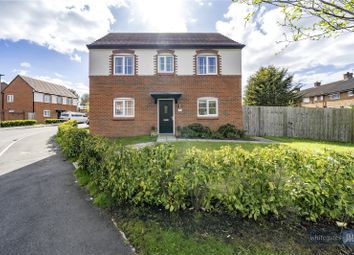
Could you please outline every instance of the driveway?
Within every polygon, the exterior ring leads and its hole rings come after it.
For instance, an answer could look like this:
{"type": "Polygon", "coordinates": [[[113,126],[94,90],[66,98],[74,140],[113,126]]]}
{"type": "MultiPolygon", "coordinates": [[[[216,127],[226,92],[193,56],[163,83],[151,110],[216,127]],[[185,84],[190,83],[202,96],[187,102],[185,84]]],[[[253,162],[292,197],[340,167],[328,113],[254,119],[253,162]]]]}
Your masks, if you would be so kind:
{"type": "Polygon", "coordinates": [[[89,254],[132,254],[131,249],[126,245],[107,214],[92,205],[87,194],[76,185],[72,174],[73,168],[72,164],[66,161],[58,151],[52,137],[56,132],[57,127],[46,127],[42,128],[28,128],[0,130],[0,254],[35,254],[52,255],[59,254],[72,255],[89,254]]]}

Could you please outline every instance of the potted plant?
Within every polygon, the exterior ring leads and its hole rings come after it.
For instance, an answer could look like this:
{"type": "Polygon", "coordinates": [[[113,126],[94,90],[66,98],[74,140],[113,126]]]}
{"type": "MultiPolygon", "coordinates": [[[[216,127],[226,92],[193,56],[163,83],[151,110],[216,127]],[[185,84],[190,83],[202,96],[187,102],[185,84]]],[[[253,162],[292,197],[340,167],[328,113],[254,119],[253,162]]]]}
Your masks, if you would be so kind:
{"type": "Polygon", "coordinates": [[[151,131],[150,135],[153,136],[157,136],[157,134],[156,127],[152,126],[151,129],[151,131]]]}

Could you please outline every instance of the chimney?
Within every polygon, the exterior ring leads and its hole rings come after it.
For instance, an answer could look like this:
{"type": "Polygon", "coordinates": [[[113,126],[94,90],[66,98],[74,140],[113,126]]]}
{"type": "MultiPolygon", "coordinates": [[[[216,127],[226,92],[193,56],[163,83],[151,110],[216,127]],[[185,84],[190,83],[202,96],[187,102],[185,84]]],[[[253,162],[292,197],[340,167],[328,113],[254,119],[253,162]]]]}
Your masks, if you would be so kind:
{"type": "Polygon", "coordinates": [[[314,83],[314,87],[319,87],[321,84],[321,82],[319,81],[317,81],[314,83]]]}
{"type": "Polygon", "coordinates": [[[344,79],[344,80],[348,80],[353,78],[353,73],[348,72],[343,75],[344,79]]]}

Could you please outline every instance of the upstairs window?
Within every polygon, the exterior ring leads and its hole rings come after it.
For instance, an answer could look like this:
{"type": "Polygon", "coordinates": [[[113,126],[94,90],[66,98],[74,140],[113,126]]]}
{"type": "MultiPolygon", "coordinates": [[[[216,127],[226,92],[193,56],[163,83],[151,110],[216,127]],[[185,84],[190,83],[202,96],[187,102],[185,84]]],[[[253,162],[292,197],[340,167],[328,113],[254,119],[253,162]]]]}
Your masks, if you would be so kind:
{"type": "Polygon", "coordinates": [[[121,56],[115,56],[114,59],[114,74],[117,75],[133,75],[134,73],[134,56],[128,55],[123,55],[121,56]]]}
{"type": "Polygon", "coordinates": [[[354,95],[354,90],[350,91],[348,91],[348,97],[353,97],[354,95]]]}
{"type": "Polygon", "coordinates": [[[206,56],[200,55],[202,56],[197,56],[197,74],[200,75],[216,75],[217,73],[217,56],[213,55],[204,55],[206,56]]]}
{"type": "Polygon", "coordinates": [[[135,102],[133,98],[115,98],[113,102],[114,105],[113,110],[113,116],[116,117],[134,117],[135,107],[135,102]]]}
{"type": "Polygon", "coordinates": [[[218,115],[218,99],[216,98],[199,98],[198,101],[198,116],[201,117],[217,117],[218,115]]]}
{"type": "Polygon", "coordinates": [[[161,73],[173,73],[174,71],[174,57],[171,55],[159,55],[158,58],[158,72],[161,73]]]}
{"type": "Polygon", "coordinates": [[[336,100],[340,99],[340,93],[335,93],[333,94],[332,94],[329,96],[331,100],[336,100]]]}
{"type": "Polygon", "coordinates": [[[7,103],[13,103],[14,101],[14,95],[7,95],[7,103]]]}
{"type": "Polygon", "coordinates": [[[59,96],[57,98],[57,104],[62,104],[63,102],[63,98],[59,96]]]}
{"type": "Polygon", "coordinates": [[[46,103],[51,103],[51,96],[49,95],[44,95],[43,101],[46,103]]]}

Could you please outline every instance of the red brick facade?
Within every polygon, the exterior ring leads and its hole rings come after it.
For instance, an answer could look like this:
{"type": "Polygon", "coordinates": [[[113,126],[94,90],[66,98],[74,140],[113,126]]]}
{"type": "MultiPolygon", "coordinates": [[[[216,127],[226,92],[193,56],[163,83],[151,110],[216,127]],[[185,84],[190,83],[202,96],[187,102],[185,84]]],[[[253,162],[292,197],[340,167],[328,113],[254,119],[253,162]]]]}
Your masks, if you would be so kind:
{"type": "Polygon", "coordinates": [[[17,76],[6,88],[3,92],[3,107],[4,105],[3,118],[1,118],[5,121],[10,120],[20,120],[29,119],[31,113],[34,113],[34,119],[41,123],[46,119],[43,115],[43,110],[50,110],[52,115],[48,118],[57,118],[57,110],[76,111],[76,106],[72,105],[55,104],[51,103],[34,102],[34,91],[21,77],[17,76]],[[11,103],[7,102],[7,95],[14,95],[14,101],[11,103]]]}
{"type": "Polygon", "coordinates": [[[175,127],[182,127],[194,123],[200,123],[207,126],[215,130],[221,125],[228,123],[234,124],[237,128],[242,128],[242,118],[241,75],[179,76],[136,76],[90,76],[90,132],[95,135],[101,135],[113,137],[122,136],[133,136],[149,134],[152,127],[157,127],[157,106],[154,100],[150,95],[151,92],[181,92],[182,95],[175,107],[175,127]],[[117,119],[113,118],[113,99],[119,97],[129,97],[135,99],[135,117],[127,119],[117,119]],[[214,97],[218,98],[218,117],[210,118],[207,117],[201,118],[197,116],[197,99],[201,97],[214,97]],[[177,108],[183,109],[179,112],[177,108]]]}

